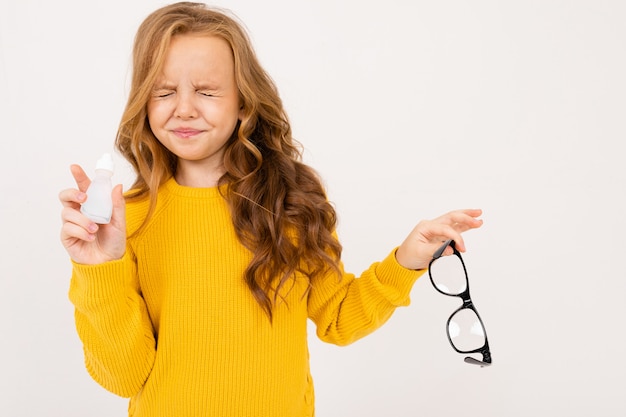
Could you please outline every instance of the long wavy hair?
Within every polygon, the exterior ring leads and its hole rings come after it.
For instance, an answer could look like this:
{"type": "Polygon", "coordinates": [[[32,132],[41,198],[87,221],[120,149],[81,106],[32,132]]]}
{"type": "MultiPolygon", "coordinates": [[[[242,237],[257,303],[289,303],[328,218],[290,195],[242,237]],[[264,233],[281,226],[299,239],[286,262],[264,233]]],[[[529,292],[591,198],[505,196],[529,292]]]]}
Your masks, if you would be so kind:
{"type": "Polygon", "coordinates": [[[128,101],[117,133],[116,148],[130,162],[136,173],[136,179],[127,197],[128,201],[150,199],[145,225],[154,212],[159,187],[176,173],[177,158],[160,143],[149,127],[146,109],[155,83],[161,72],[168,47],[174,35],[189,34],[220,37],[230,45],[234,58],[235,77],[242,106],[242,117],[226,147],[224,157],[225,174],[219,179],[220,189],[230,208],[233,225],[239,240],[253,255],[244,277],[254,297],[270,318],[277,303],[292,288],[295,272],[304,272],[310,278],[333,271],[338,273],[341,247],[334,234],[337,221],[335,210],[328,201],[320,179],[314,170],[302,162],[302,147],[292,136],[290,125],[274,82],[260,65],[243,26],[226,11],[208,7],[202,3],[180,2],[160,8],[148,16],[140,26],[135,38],[133,53],[133,72],[128,101]]]}

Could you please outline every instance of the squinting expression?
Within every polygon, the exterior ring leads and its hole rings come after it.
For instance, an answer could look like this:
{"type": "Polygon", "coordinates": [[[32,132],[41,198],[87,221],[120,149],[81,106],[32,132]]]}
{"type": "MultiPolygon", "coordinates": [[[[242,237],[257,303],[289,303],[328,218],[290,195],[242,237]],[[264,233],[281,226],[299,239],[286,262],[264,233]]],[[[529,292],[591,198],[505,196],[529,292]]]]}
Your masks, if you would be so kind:
{"type": "Polygon", "coordinates": [[[178,157],[178,170],[186,170],[193,166],[212,172],[222,171],[224,147],[231,137],[241,115],[240,102],[234,72],[234,62],[231,49],[227,42],[220,38],[211,36],[185,35],[177,35],[172,40],[167,53],[162,73],[154,87],[153,94],[147,106],[150,127],[157,138],[166,148],[178,157]]]}

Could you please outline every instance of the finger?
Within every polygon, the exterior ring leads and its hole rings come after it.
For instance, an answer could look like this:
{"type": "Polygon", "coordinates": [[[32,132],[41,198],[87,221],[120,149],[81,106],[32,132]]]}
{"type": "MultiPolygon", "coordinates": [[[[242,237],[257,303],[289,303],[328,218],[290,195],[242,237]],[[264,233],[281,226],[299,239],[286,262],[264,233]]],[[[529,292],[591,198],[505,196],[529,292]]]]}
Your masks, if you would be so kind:
{"type": "MultiPolygon", "coordinates": [[[[446,239],[454,240],[457,248],[461,252],[465,251],[465,247],[463,239],[459,231],[458,231],[451,225],[444,223],[433,221],[425,223],[421,232],[428,242],[440,246],[446,239]]],[[[445,255],[450,252],[446,249],[445,255]]]]}
{"type": "Polygon", "coordinates": [[[91,220],[84,215],[78,210],[71,207],[64,207],[61,214],[62,219],[63,223],[71,223],[76,225],[84,229],[89,233],[95,234],[98,231],[99,227],[96,223],[91,220]]]}
{"type": "MultiPolygon", "coordinates": [[[[466,230],[460,230],[457,225],[453,226],[447,226],[442,229],[441,233],[445,238],[453,240],[458,251],[463,253],[466,252],[466,247],[462,232],[466,230]]],[[[444,255],[450,255],[455,251],[449,246],[445,249],[444,255]]]]}
{"type": "Polygon", "coordinates": [[[483,221],[481,220],[475,219],[466,223],[455,223],[451,226],[460,233],[463,233],[469,230],[477,228],[482,226],[483,225],[483,221]]]}
{"type": "MultiPolygon", "coordinates": [[[[461,233],[466,230],[469,230],[466,228],[460,227],[458,223],[451,226],[446,225],[443,229],[442,233],[449,239],[453,240],[455,244],[456,249],[460,252],[466,252],[466,247],[461,233]]],[[[444,253],[444,255],[449,255],[453,253],[452,247],[448,247],[444,253]]]]}
{"type": "Polygon", "coordinates": [[[61,191],[58,196],[61,203],[64,207],[68,207],[77,208],[86,200],[86,194],[76,189],[67,189],[61,191]]]}
{"type": "Polygon", "coordinates": [[[483,214],[481,209],[466,209],[462,210],[458,210],[452,211],[435,220],[439,220],[449,224],[460,223],[475,224],[480,221],[477,217],[483,214]]]}
{"type": "Polygon", "coordinates": [[[440,218],[435,221],[440,221],[445,224],[452,226],[457,232],[462,233],[472,229],[480,227],[484,224],[482,219],[478,219],[468,214],[464,211],[454,211],[456,212],[451,212],[441,218],[440,218]]]}
{"type": "Polygon", "coordinates": [[[87,175],[84,171],[79,165],[74,164],[70,166],[70,168],[72,174],[80,191],[86,192],[91,182],[91,181],[87,175]]]}
{"type": "Polygon", "coordinates": [[[72,244],[76,243],[76,240],[80,240],[89,242],[94,241],[96,237],[95,233],[91,233],[83,227],[75,223],[69,222],[64,222],[61,228],[61,241],[66,248],[72,246],[72,244]]]}
{"type": "Polygon", "coordinates": [[[471,229],[477,228],[483,226],[483,220],[476,218],[482,214],[482,209],[466,209],[464,210],[458,210],[450,213],[454,222],[452,226],[458,234],[458,238],[454,239],[458,252],[465,252],[466,248],[461,234],[471,229]]]}

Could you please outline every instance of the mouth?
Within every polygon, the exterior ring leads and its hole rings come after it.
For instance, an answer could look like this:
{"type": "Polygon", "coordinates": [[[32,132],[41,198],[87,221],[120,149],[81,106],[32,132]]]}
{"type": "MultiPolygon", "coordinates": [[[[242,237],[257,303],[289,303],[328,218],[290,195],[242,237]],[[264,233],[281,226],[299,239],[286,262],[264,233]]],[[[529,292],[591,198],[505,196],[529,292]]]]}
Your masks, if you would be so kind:
{"type": "Polygon", "coordinates": [[[177,136],[183,138],[189,138],[197,135],[201,133],[203,131],[194,129],[186,128],[181,128],[179,129],[175,129],[171,131],[177,136]]]}

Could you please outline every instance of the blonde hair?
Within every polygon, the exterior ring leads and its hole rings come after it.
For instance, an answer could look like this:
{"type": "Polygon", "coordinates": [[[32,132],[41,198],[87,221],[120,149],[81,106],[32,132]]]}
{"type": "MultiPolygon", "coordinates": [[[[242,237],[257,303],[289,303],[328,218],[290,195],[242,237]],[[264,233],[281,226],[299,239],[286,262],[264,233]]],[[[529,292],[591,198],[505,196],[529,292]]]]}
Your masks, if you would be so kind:
{"type": "Polygon", "coordinates": [[[336,214],[315,171],[303,163],[300,144],[292,137],[291,127],[274,83],[261,66],[242,26],[225,11],[208,7],[201,3],[180,2],[160,8],[148,16],[140,26],[135,39],[133,53],[133,73],[128,101],[117,134],[116,147],[134,168],[137,176],[127,200],[132,201],[149,198],[150,206],[144,225],[153,214],[159,187],[176,173],[177,157],[161,144],[150,129],[147,117],[147,105],[157,78],[161,72],[167,50],[173,37],[182,34],[196,34],[220,37],[230,45],[234,59],[235,76],[242,105],[242,117],[225,149],[224,164],[226,172],[219,181],[226,186],[223,195],[230,207],[234,227],[240,242],[252,252],[252,259],[245,272],[245,279],[254,296],[270,318],[282,290],[289,291],[288,283],[296,272],[304,272],[311,278],[332,271],[339,272],[340,245],[333,233],[336,226],[336,214]]]}

